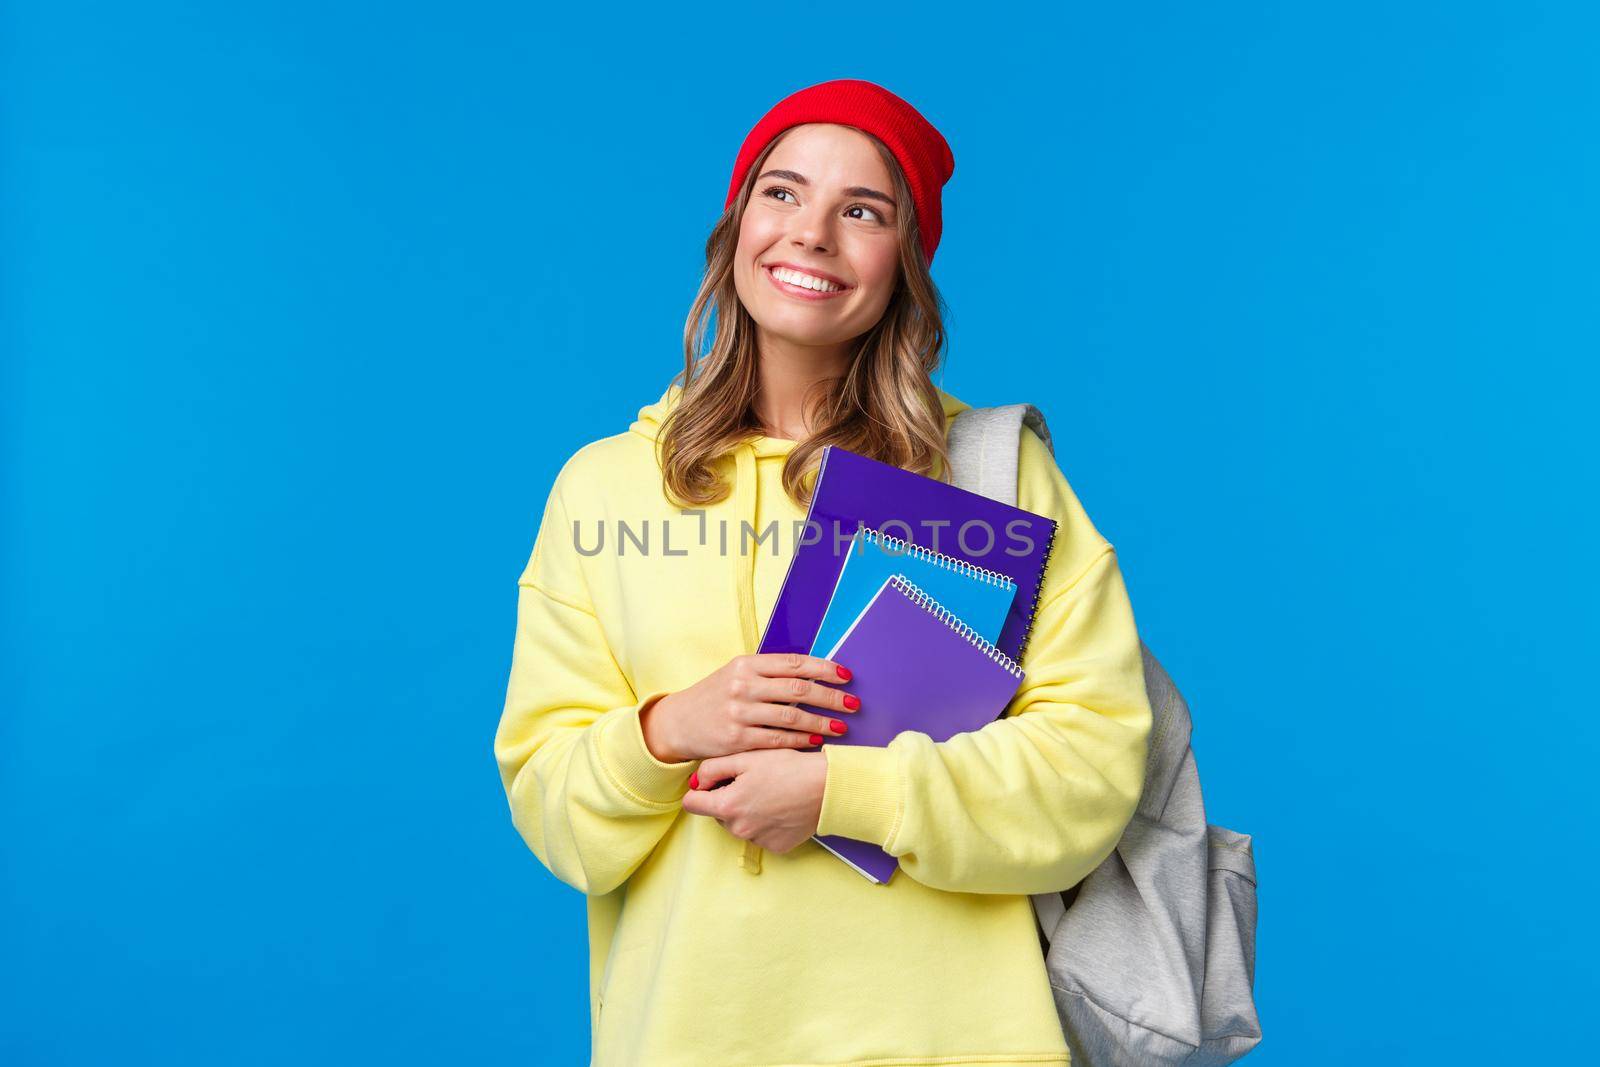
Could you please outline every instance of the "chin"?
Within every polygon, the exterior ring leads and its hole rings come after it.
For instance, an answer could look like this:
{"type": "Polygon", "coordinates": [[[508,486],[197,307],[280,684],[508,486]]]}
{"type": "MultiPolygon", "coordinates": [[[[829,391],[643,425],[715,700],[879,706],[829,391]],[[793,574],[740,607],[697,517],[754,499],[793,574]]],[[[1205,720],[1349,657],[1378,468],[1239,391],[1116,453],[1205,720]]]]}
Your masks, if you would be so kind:
{"type": "Polygon", "coordinates": [[[791,344],[815,347],[839,344],[854,335],[842,333],[836,329],[822,329],[810,328],[809,324],[780,317],[761,325],[765,330],[774,337],[791,344]]]}

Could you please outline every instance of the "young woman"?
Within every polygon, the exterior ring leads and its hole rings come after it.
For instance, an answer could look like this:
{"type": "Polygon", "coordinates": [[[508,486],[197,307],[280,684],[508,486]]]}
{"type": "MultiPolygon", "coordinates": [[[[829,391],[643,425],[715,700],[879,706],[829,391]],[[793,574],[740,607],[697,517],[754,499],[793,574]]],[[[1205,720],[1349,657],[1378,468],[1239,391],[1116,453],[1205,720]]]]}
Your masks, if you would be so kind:
{"type": "Polygon", "coordinates": [[[850,692],[850,665],[801,655],[754,654],[800,535],[821,449],[830,443],[936,478],[947,478],[947,422],[967,405],[932,384],[943,345],[939,297],[928,271],[941,231],[940,192],[954,165],[946,140],[906,102],[871,82],[843,80],[814,85],[779,102],[749,134],[738,154],[723,215],[708,240],[706,273],[685,334],[685,368],[627,430],[581,447],[557,474],[520,587],[518,622],[507,701],[493,746],[516,828],[543,865],[588,896],[593,1062],[600,1067],[741,1065],[1064,1064],[1068,1061],[1028,894],[1071,887],[1110,853],[1139,799],[1150,719],[1136,626],[1113,547],[1094,527],[1041,440],[1027,430],[1019,443],[1019,505],[1060,522],[1022,665],[1027,677],[1002,719],[939,744],[911,730],[884,748],[830,744],[862,709],[850,692]],[[888,884],[873,884],[809,838],[820,832],[875,842],[900,860],[888,884]],[[716,310],[714,336],[703,357],[706,316],[716,310]]]}

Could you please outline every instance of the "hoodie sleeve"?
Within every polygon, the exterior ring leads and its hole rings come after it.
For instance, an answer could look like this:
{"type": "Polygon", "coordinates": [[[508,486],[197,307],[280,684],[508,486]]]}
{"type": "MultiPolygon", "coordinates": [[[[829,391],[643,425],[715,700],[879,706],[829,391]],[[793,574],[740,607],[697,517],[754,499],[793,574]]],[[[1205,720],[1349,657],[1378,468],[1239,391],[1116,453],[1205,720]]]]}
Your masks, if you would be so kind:
{"type": "Polygon", "coordinates": [[[1144,684],[1140,640],[1114,547],[1096,532],[1042,441],[1030,431],[1023,433],[1019,463],[1019,504],[1061,522],[1023,661],[1024,681],[1002,718],[939,743],[918,731],[903,732],[886,746],[824,745],[828,766],[818,832],[873,842],[897,858],[904,874],[932,888],[971,893],[1024,894],[1064,890],[1080,881],[1109,855],[1135,811],[1143,781],[1151,712],[1144,684]]]}
{"type": "Polygon", "coordinates": [[[517,625],[506,701],[494,741],[494,751],[514,825],[530,849],[558,879],[589,895],[606,894],[621,885],[640,865],[678,817],[688,778],[699,761],[663,762],[651,753],[644,740],[639,712],[665,692],[636,695],[618,665],[587,594],[558,478],[546,506],[528,565],[518,581],[517,625]]]}

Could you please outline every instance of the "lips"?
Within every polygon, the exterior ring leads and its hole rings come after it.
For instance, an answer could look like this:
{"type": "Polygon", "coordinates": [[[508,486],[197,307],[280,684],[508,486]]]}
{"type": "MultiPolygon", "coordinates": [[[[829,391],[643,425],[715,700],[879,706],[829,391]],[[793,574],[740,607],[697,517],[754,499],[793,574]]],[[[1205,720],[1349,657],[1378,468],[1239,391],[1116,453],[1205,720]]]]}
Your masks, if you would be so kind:
{"type": "Polygon", "coordinates": [[[789,261],[773,261],[762,264],[763,269],[770,270],[777,268],[784,268],[802,274],[808,275],[836,285],[843,289],[854,288],[851,284],[836,275],[824,270],[789,261]]]}
{"type": "Polygon", "coordinates": [[[805,301],[825,301],[846,295],[853,287],[848,286],[830,291],[821,291],[783,281],[774,274],[774,268],[784,268],[799,271],[840,284],[831,276],[804,270],[788,263],[763,264],[762,271],[772,285],[781,293],[792,298],[805,301]]]}

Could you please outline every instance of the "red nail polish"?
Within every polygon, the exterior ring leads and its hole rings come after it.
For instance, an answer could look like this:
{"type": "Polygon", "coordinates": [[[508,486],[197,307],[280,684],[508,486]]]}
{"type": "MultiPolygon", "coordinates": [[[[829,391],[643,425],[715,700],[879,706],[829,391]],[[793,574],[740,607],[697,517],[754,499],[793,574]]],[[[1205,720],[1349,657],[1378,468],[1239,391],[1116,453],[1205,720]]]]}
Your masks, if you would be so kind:
{"type": "Polygon", "coordinates": [[[691,774],[689,781],[689,785],[691,789],[698,789],[698,774],[696,772],[691,774]]]}
{"type": "Polygon", "coordinates": [[[810,745],[819,745],[824,741],[822,735],[815,734],[811,734],[809,738],[810,745]]]}
{"type": "Polygon", "coordinates": [[[848,681],[852,678],[852,672],[840,664],[835,666],[839,677],[843,680],[848,681]]]}
{"type": "Polygon", "coordinates": [[[859,708],[861,702],[859,698],[853,695],[844,695],[843,700],[845,707],[851,710],[855,710],[859,708]]]}
{"type": "Polygon", "coordinates": [[[832,727],[836,733],[843,733],[846,729],[846,724],[839,720],[830,720],[832,727]]]}

